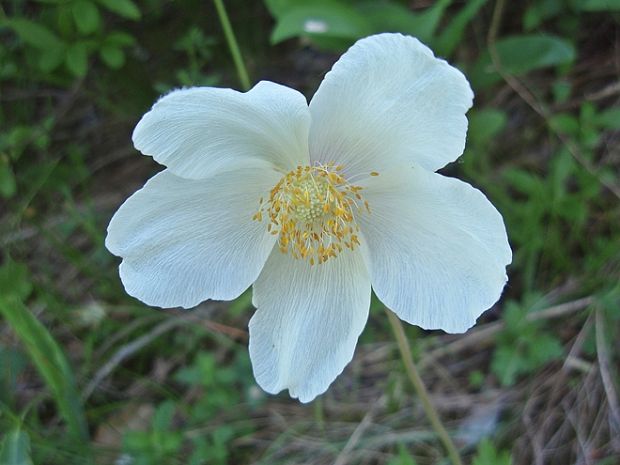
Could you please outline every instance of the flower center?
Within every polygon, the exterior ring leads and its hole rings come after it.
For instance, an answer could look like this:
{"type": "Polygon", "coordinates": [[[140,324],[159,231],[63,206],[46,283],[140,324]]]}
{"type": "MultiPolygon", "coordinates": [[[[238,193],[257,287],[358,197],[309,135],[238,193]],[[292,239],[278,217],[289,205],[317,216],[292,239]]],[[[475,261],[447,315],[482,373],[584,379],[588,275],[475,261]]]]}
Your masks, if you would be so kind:
{"type": "Polygon", "coordinates": [[[352,250],[360,244],[358,236],[359,228],[355,220],[355,215],[364,209],[370,213],[369,203],[360,196],[361,187],[352,185],[341,174],[343,167],[329,163],[325,165],[307,166],[299,166],[282,177],[278,183],[271,189],[268,201],[261,199],[259,209],[252,219],[262,222],[263,214],[269,219],[268,230],[272,235],[278,235],[278,246],[283,253],[290,253],[294,259],[308,259],[311,265],[323,263],[346,249],[352,250]]]}

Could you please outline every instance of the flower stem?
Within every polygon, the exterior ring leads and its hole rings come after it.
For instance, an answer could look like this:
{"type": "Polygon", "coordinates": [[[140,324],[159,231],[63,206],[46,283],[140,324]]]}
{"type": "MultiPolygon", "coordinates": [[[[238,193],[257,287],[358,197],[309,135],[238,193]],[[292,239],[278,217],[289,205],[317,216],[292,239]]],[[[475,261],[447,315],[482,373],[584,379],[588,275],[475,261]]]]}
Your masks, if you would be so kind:
{"type": "Polygon", "coordinates": [[[440,419],[436,410],[431,401],[427,390],[421,378],[413,361],[409,344],[405,334],[403,326],[399,318],[391,311],[386,308],[386,312],[397,342],[401,356],[405,366],[407,374],[422,404],[424,410],[433,428],[439,437],[445,448],[451,460],[454,465],[463,465],[457,449],[440,419]]]}
{"type": "Polygon", "coordinates": [[[242,89],[246,91],[250,89],[251,85],[247,70],[239,48],[223,2],[223,0],[213,0],[215,5],[222,28],[224,32],[227,43],[234,62],[234,63],[242,89]]]}

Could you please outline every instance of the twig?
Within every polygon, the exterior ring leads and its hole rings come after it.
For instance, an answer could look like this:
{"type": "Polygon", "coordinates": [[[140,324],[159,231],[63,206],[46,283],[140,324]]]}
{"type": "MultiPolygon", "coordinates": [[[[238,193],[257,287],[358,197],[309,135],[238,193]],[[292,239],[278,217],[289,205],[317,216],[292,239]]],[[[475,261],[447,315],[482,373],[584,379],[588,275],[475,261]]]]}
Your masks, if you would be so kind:
{"type": "Polygon", "coordinates": [[[333,465],[343,465],[347,463],[348,456],[353,449],[357,444],[365,431],[372,422],[377,410],[385,405],[387,398],[388,397],[384,394],[377,399],[370,410],[366,414],[351,435],[349,439],[336,459],[333,465]]]}
{"type": "Polygon", "coordinates": [[[595,311],[595,331],[597,354],[600,370],[601,378],[609,406],[610,414],[610,434],[612,438],[616,438],[614,446],[618,448],[618,438],[620,435],[620,408],[618,400],[618,395],[612,379],[610,363],[610,358],[604,333],[604,320],[601,308],[597,307],[595,311]]]}
{"type": "MultiPolygon", "coordinates": [[[[436,359],[451,353],[460,352],[474,345],[481,345],[490,340],[499,332],[504,329],[505,325],[504,321],[497,321],[486,325],[478,329],[474,329],[463,336],[450,343],[426,353],[420,362],[420,366],[424,367],[436,359]]],[[[576,300],[553,306],[543,310],[531,313],[526,316],[526,321],[537,321],[561,317],[585,308],[594,302],[594,296],[588,296],[576,300]]]]}
{"type": "Polygon", "coordinates": [[[212,331],[224,334],[234,339],[245,341],[248,339],[248,332],[208,320],[204,318],[205,314],[204,312],[184,315],[182,314],[170,316],[169,318],[157,325],[149,332],[118,349],[106,363],[99,369],[83,391],[82,396],[83,400],[88,399],[96,387],[120,365],[125,360],[168,331],[182,325],[193,324],[197,323],[212,331]]]}
{"type": "Polygon", "coordinates": [[[450,459],[454,465],[463,465],[457,449],[440,419],[438,413],[433,405],[426,388],[413,361],[411,354],[411,350],[402,325],[398,317],[392,312],[386,308],[385,310],[397,341],[402,358],[409,378],[422,404],[422,406],[433,428],[439,437],[447,452],[450,459]]]}
{"type": "Polygon", "coordinates": [[[82,392],[82,400],[85,401],[89,398],[100,383],[105,378],[120,364],[126,359],[168,331],[176,327],[186,324],[186,320],[179,318],[170,318],[161,323],[153,328],[150,332],[127,344],[118,349],[110,359],[98,370],[93,378],[82,392]]]}

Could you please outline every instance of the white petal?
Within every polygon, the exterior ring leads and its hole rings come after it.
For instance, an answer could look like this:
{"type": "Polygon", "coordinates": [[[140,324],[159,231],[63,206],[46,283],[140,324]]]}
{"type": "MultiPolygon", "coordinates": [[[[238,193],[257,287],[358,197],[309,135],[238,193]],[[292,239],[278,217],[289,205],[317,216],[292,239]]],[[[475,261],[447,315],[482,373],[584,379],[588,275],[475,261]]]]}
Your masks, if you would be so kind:
{"type": "Polygon", "coordinates": [[[404,320],[427,329],[441,329],[452,333],[463,332],[474,324],[478,316],[497,301],[507,280],[505,268],[511,261],[512,255],[501,215],[481,192],[464,182],[429,172],[420,167],[397,169],[370,179],[363,193],[373,213],[360,218],[361,231],[369,249],[368,265],[374,291],[381,300],[404,320]]]}
{"type": "Polygon", "coordinates": [[[255,377],[260,386],[266,391],[274,394],[288,388],[290,395],[305,403],[323,393],[351,360],[359,336],[367,320],[370,302],[370,281],[360,252],[345,250],[336,258],[312,267],[305,260],[297,260],[283,254],[276,246],[253,288],[253,304],[258,308],[249,324],[250,336],[249,350],[255,377]]]}
{"type": "Polygon", "coordinates": [[[106,246],[114,254],[124,258],[119,271],[126,291],[131,295],[150,305],[164,307],[192,307],[207,299],[228,300],[235,298],[255,281],[273,247],[276,238],[266,233],[266,224],[251,220],[253,215],[258,210],[259,200],[277,181],[280,175],[270,170],[242,170],[227,172],[206,180],[189,180],[178,177],[166,170],[152,178],[123,204],[113,217],[108,228],[106,246]]]}
{"type": "Polygon", "coordinates": [[[293,89],[263,80],[245,94],[231,89],[200,87],[176,90],[163,97],[142,118],[134,130],[133,141],[136,148],[167,167],[176,175],[190,179],[204,178],[216,173],[241,167],[272,165],[285,171],[289,171],[298,165],[308,163],[308,134],[310,122],[309,111],[305,97],[293,89]]]}
{"type": "Polygon", "coordinates": [[[433,172],[459,157],[464,150],[467,125],[466,112],[472,105],[473,94],[467,81],[461,72],[444,61],[434,57],[430,49],[413,37],[387,33],[368,37],[357,42],[342,56],[326,76],[310,103],[312,119],[310,134],[310,156],[313,161],[334,161],[344,165],[349,175],[384,170],[396,164],[411,166],[414,162],[433,172]]]}

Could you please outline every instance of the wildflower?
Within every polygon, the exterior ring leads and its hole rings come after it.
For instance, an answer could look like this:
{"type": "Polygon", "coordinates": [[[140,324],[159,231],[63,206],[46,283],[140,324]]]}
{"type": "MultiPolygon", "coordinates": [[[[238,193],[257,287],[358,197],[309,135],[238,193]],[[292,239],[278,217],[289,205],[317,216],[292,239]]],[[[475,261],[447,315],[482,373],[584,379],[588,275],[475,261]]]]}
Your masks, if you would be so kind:
{"type": "Polygon", "coordinates": [[[347,364],[368,318],[372,286],[377,297],[404,321],[428,329],[462,332],[474,324],[478,316],[498,300],[507,279],[504,267],[512,261],[502,217],[482,193],[466,183],[434,172],[459,157],[464,149],[467,124],[466,114],[474,97],[466,78],[416,39],[398,34],[382,34],[359,40],[338,61],[324,79],[309,105],[299,92],[271,82],[261,82],[246,93],[217,88],[191,88],[174,91],[160,99],[139,122],[132,136],[136,148],[167,167],[124,203],[110,222],[106,244],[111,252],[121,257],[120,276],[127,292],[151,306],[190,308],[207,299],[232,300],[253,284],[253,304],[257,309],[249,324],[249,351],[258,385],[271,394],[288,388],[290,395],[306,403],[325,391],[347,364]]]}

